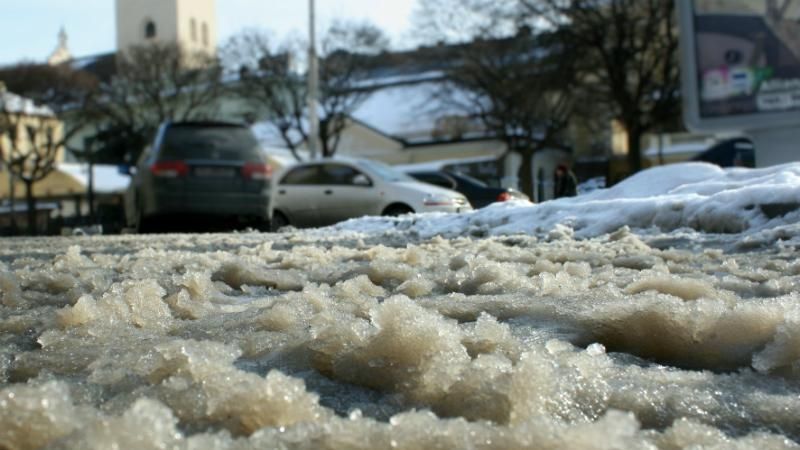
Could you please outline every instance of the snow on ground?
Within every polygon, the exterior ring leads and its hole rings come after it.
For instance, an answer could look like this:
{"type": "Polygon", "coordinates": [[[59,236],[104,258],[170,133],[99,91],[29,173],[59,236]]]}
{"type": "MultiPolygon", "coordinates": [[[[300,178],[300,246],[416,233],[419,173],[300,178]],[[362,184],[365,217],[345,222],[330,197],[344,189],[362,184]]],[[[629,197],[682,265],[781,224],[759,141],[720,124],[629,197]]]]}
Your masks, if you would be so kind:
{"type": "Polygon", "coordinates": [[[568,227],[578,238],[589,238],[612,232],[624,226],[639,230],[656,229],[660,231],[671,231],[686,228],[705,233],[741,233],[749,235],[797,222],[800,217],[800,162],[763,169],[723,169],[707,163],[685,163],[654,168],[640,173],[608,189],[600,189],[581,196],[536,204],[521,202],[500,203],[467,214],[457,215],[435,214],[424,216],[414,215],[401,218],[365,218],[352,220],[328,229],[319,230],[321,234],[347,232],[358,234],[375,234],[399,229],[416,233],[422,237],[476,235],[501,235],[523,233],[538,235],[550,232],[560,226],[568,227]]]}
{"type": "Polygon", "coordinates": [[[540,205],[506,204],[464,215],[410,216],[394,220],[363,219],[321,230],[290,230],[274,234],[253,233],[0,239],[0,449],[172,448],[177,449],[567,449],[800,448],[800,270],[796,213],[761,206],[797,202],[798,165],[751,171],[725,171],[701,164],[651,170],[608,190],[540,205]],[[699,232],[722,218],[722,212],[743,224],[740,234],[699,232]],[[691,219],[706,211],[712,222],[691,219]],[[584,214],[595,222],[581,226],[584,214]]]}

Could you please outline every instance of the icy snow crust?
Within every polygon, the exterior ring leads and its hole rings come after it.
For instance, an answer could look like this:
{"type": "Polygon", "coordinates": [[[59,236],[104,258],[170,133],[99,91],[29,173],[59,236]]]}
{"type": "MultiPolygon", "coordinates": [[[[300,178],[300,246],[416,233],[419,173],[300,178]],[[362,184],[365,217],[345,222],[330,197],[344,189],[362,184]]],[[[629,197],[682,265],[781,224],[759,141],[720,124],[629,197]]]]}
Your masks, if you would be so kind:
{"type": "Polygon", "coordinates": [[[392,230],[400,226],[422,237],[442,236],[455,237],[468,233],[474,236],[511,234],[515,233],[542,234],[560,225],[570,227],[578,238],[592,237],[612,232],[624,226],[634,229],[656,229],[666,231],[688,228],[705,233],[745,233],[749,236],[760,230],[778,230],[780,225],[800,221],[800,162],[763,169],[723,169],[707,163],[685,163],[658,167],[643,172],[609,189],[600,189],[579,197],[565,198],[536,205],[516,202],[499,203],[464,215],[428,215],[425,220],[419,220],[419,216],[410,216],[399,223],[395,220],[382,218],[356,219],[326,230],[321,233],[339,232],[378,233],[392,230]]]}
{"type": "Polygon", "coordinates": [[[427,236],[419,232],[438,220],[467,220],[458,217],[400,218],[386,231],[318,230],[263,234],[133,236],[0,240],[0,448],[6,449],[263,449],[402,449],[761,448],[798,448],[800,437],[800,271],[795,240],[800,231],[789,215],[762,220],[741,234],[722,235],[682,229],[668,232],[636,231],[625,227],[592,236],[561,224],[535,233],[517,234],[492,231],[486,236],[427,236]]]}

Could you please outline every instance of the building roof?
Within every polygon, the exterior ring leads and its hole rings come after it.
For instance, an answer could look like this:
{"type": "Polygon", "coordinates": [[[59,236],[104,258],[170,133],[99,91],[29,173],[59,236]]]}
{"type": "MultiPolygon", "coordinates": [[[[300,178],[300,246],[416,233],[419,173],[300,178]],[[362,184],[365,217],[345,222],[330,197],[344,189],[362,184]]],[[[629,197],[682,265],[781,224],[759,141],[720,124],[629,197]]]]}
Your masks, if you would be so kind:
{"type": "Polygon", "coordinates": [[[3,111],[14,114],[20,114],[30,116],[39,116],[52,117],[56,114],[49,107],[37,105],[32,100],[4,90],[0,86],[0,111],[3,111]]]}
{"type": "Polygon", "coordinates": [[[117,68],[115,52],[87,56],[71,59],[68,63],[71,68],[75,70],[79,70],[87,72],[93,75],[103,81],[108,81],[116,74],[117,68]]]}
{"type": "Polygon", "coordinates": [[[436,119],[438,106],[431,101],[440,87],[438,83],[425,81],[421,83],[395,85],[378,89],[357,108],[352,115],[357,119],[387,135],[407,140],[418,138],[422,134],[429,136],[434,127],[436,119]]]}

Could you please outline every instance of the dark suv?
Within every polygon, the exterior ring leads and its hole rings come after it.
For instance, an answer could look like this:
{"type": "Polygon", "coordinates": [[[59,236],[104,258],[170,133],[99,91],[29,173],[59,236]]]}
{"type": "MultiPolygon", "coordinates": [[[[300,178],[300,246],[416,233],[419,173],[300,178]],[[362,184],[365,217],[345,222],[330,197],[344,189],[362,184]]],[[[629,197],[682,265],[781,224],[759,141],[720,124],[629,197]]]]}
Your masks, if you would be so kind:
{"type": "Polygon", "coordinates": [[[272,169],[250,129],[243,125],[221,122],[170,122],[161,125],[152,144],[144,150],[135,167],[127,170],[132,179],[125,196],[126,225],[141,233],[177,223],[192,224],[224,220],[228,223],[249,224],[264,229],[269,225],[268,209],[272,169]]]}

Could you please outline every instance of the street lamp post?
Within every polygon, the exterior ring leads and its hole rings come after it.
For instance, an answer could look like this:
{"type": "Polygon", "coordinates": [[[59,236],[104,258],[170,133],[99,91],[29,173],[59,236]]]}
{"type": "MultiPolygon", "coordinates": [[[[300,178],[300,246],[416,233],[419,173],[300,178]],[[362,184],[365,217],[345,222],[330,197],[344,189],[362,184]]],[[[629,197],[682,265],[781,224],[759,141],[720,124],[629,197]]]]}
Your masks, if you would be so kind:
{"type": "Polygon", "coordinates": [[[318,87],[319,81],[318,62],[316,48],[315,6],[315,0],[309,0],[309,33],[310,37],[309,48],[308,81],[308,91],[309,127],[308,144],[310,156],[312,160],[317,158],[319,147],[319,130],[318,105],[318,87]]]}

